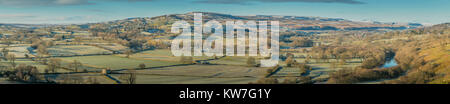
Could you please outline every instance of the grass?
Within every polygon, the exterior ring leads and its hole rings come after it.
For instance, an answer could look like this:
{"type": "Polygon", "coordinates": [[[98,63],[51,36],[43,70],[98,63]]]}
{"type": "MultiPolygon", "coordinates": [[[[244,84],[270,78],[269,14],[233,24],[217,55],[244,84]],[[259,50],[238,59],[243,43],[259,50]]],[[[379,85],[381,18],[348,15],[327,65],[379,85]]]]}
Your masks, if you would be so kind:
{"type": "Polygon", "coordinates": [[[54,46],[47,49],[49,53],[53,56],[68,56],[81,55],[85,55],[102,54],[111,54],[113,53],[109,51],[104,49],[98,48],[93,46],[81,45],[57,45],[59,46],[54,46]]]}
{"type": "MultiPolygon", "coordinates": [[[[87,65],[83,64],[78,68],[78,72],[86,70],[87,71],[101,71],[102,69],[94,67],[87,65]]],[[[73,69],[71,70],[72,72],[74,68],[69,66],[75,61],[73,60],[62,60],[61,62],[61,66],[66,68],[73,69]]],[[[64,70],[66,69],[61,69],[64,70]]]]}
{"type": "Polygon", "coordinates": [[[131,58],[142,59],[153,60],[170,61],[179,61],[180,59],[181,58],[172,56],[172,54],[170,50],[166,49],[163,49],[159,50],[153,50],[145,51],[138,53],[136,53],[130,56],[131,58]]]}
{"type": "MultiPolygon", "coordinates": [[[[47,67],[47,65],[42,65],[44,64],[37,63],[29,59],[16,59],[15,63],[16,63],[18,67],[21,63],[22,64],[34,66],[37,68],[40,73],[45,73],[45,69],[49,69],[47,67]]],[[[2,66],[11,66],[11,64],[9,62],[5,61],[1,61],[0,64],[2,66]]],[[[56,69],[56,72],[72,72],[67,70],[61,69],[56,69]]]]}
{"type": "Polygon", "coordinates": [[[101,47],[109,50],[118,51],[124,52],[125,51],[129,48],[116,43],[97,43],[96,45],[99,47],[101,47]]]}
{"type": "MultiPolygon", "coordinates": [[[[320,60],[321,61],[317,62],[318,60],[314,59],[310,59],[308,65],[312,67],[312,69],[307,76],[309,76],[313,78],[312,80],[319,81],[319,82],[329,78],[329,74],[338,70],[340,70],[346,67],[350,68],[354,68],[361,65],[361,60],[359,59],[348,59],[345,61],[347,62],[342,65],[341,66],[337,59],[330,59],[327,61],[320,60]],[[336,65],[333,68],[332,64],[334,61],[336,65]]],[[[273,76],[278,77],[284,77],[291,76],[295,77],[300,76],[301,71],[297,68],[293,68],[283,67],[280,71],[273,75],[273,76]]],[[[296,53],[291,53],[297,56],[305,56],[308,54],[300,52],[294,52],[296,53]]],[[[305,58],[295,58],[296,61],[300,63],[305,63],[305,58]]],[[[285,62],[278,63],[282,66],[286,66],[285,62]]]]}
{"type": "Polygon", "coordinates": [[[159,49],[155,50],[152,50],[140,52],[143,54],[148,54],[162,56],[173,56],[171,50],[167,49],[159,49]]]}
{"type": "Polygon", "coordinates": [[[278,77],[297,77],[301,76],[302,72],[301,72],[300,68],[286,67],[282,67],[284,68],[280,70],[280,71],[273,75],[271,76],[278,77]]]}
{"type": "Polygon", "coordinates": [[[239,66],[246,66],[247,64],[247,58],[249,57],[241,56],[228,56],[230,57],[225,57],[221,59],[217,60],[210,61],[211,63],[216,64],[234,65],[239,66]]]}
{"type": "Polygon", "coordinates": [[[91,78],[95,79],[98,83],[103,84],[114,84],[116,83],[112,80],[108,78],[102,74],[96,73],[80,73],[76,74],[62,74],[54,75],[56,74],[48,75],[44,76],[52,80],[56,80],[57,82],[61,82],[65,79],[63,78],[78,79],[84,81],[89,80],[87,79],[91,78]]]}
{"type": "Polygon", "coordinates": [[[115,55],[100,55],[98,56],[85,56],[69,57],[59,58],[63,60],[63,61],[72,62],[74,61],[72,60],[77,60],[79,61],[85,66],[93,67],[98,68],[110,68],[113,70],[122,69],[126,69],[137,68],[139,64],[143,63],[148,67],[166,66],[180,64],[177,62],[173,62],[161,61],[151,60],[139,59],[127,58],[115,55]]]}
{"type": "MultiPolygon", "coordinates": [[[[140,59],[152,60],[165,61],[176,62],[180,61],[180,57],[177,57],[173,56],[171,50],[167,49],[159,49],[155,50],[150,50],[137,53],[134,54],[130,56],[131,58],[140,59]]],[[[196,60],[202,60],[211,59],[214,57],[202,56],[194,56],[193,59],[196,60]]],[[[124,55],[120,55],[123,56],[124,58],[124,55]]]]}
{"type": "Polygon", "coordinates": [[[435,73],[440,73],[440,77],[436,79],[429,83],[436,84],[446,84],[450,82],[450,69],[449,71],[450,65],[450,46],[449,44],[445,45],[441,45],[435,44],[434,47],[427,49],[422,50],[419,55],[422,56],[424,56],[425,61],[434,63],[434,64],[438,66],[434,69],[435,73]]]}
{"type": "Polygon", "coordinates": [[[155,74],[159,75],[180,76],[189,76],[208,77],[228,77],[226,78],[233,77],[259,77],[263,76],[264,73],[267,68],[249,67],[240,66],[220,65],[190,65],[188,66],[182,66],[170,67],[162,68],[147,70],[138,70],[137,72],[141,74],[155,74]]]}
{"type": "MultiPolygon", "coordinates": [[[[136,83],[139,84],[247,84],[250,82],[254,82],[258,80],[259,79],[251,78],[207,78],[199,77],[179,76],[168,76],[148,75],[137,75],[136,83]]],[[[117,78],[121,75],[116,74],[111,76],[117,78]]]]}
{"type": "Polygon", "coordinates": [[[0,84],[25,84],[23,83],[18,82],[14,81],[8,81],[8,79],[6,78],[0,78],[0,84]]]}
{"type": "MultiPolygon", "coordinates": [[[[246,84],[249,82],[253,82],[264,76],[267,68],[247,67],[240,66],[222,65],[190,65],[188,66],[181,66],[161,68],[148,70],[137,70],[137,83],[140,84],[246,84]]],[[[120,75],[116,74],[111,75],[116,78],[119,78],[120,75]]]]}
{"type": "Polygon", "coordinates": [[[26,46],[26,44],[20,44],[22,45],[17,45],[6,48],[9,50],[8,54],[13,54],[18,58],[23,58],[26,56],[24,55],[29,53],[27,49],[29,46],[26,46]]]}

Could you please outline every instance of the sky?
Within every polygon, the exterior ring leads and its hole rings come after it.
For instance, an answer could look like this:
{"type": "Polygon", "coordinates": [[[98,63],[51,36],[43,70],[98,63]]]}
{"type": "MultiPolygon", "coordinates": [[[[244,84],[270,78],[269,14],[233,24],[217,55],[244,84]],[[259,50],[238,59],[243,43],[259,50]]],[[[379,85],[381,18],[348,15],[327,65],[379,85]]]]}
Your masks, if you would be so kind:
{"type": "Polygon", "coordinates": [[[102,22],[137,17],[151,17],[169,14],[181,14],[195,11],[206,12],[212,12],[236,15],[274,15],[297,16],[313,16],[335,18],[340,18],[357,21],[403,22],[410,22],[428,24],[437,24],[450,22],[450,0],[0,0],[0,23],[42,24],[76,24],[102,22]]]}

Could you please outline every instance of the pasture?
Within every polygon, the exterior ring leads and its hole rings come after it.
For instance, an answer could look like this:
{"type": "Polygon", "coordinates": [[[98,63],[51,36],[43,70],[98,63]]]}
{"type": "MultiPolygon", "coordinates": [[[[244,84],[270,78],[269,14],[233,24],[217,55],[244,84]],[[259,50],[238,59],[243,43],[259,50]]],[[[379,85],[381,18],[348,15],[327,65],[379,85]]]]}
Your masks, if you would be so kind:
{"type": "Polygon", "coordinates": [[[94,45],[100,48],[101,48],[112,51],[124,52],[125,51],[129,48],[122,45],[115,43],[94,43],[91,45],[94,45]]]}
{"type": "Polygon", "coordinates": [[[53,74],[45,75],[45,77],[51,80],[53,80],[57,82],[58,83],[66,84],[67,83],[73,83],[74,81],[78,81],[82,83],[91,83],[95,82],[99,84],[115,84],[115,81],[109,78],[102,74],[96,73],[79,73],[75,74],[53,74]],[[90,81],[92,82],[89,82],[90,81]]]}
{"type": "Polygon", "coordinates": [[[95,56],[83,56],[69,57],[65,57],[59,58],[64,61],[69,62],[73,62],[73,60],[77,60],[83,64],[83,66],[87,66],[96,68],[101,69],[110,68],[111,70],[126,69],[131,69],[138,68],[138,65],[143,63],[144,64],[148,67],[152,67],[167,66],[180,64],[178,62],[174,62],[160,61],[154,60],[142,59],[126,58],[119,55],[97,55],[95,56]]]}
{"type": "MultiPolygon", "coordinates": [[[[38,69],[39,73],[45,73],[45,70],[48,69],[47,65],[44,65],[33,61],[29,59],[17,59],[15,60],[16,66],[22,65],[20,64],[26,65],[30,65],[36,67],[38,69]]],[[[2,66],[6,66],[10,67],[12,66],[10,62],[6,61],[1,61],[0,64],[2,66]]],[[[62,73],[67,72],[71,72],[71,71],[60,68],[56,69],[56,72],[62,73]]]]}
{"type": "Polygon", "coordinates": [[[7,48],[5,48],[9,50],[8,54],[13,54],[17,57],[15,58],[25,58],[25,54],[29,54],[29,51],[26,49],[30,46],[12,46],[7,48]]]}
{"type": "MultiPolygon", "coordinates": [[[[267,68],[249,67],[240,66],[220,65],[190,65],[186,66],[179,66],[160,68],[140,70],[136,70],[137,76],[137,83],[140,84],[247,84],[248,82],[252,82],[257,80],[260,78],[264,77],[264,72],[265,74],[267,68]]],[[[112,74],[116,79],[120,77],[120,74],[112,74]]],[[[127,73],[127,71],[122,71],[119,73],[127,73]]]]}
{"type": "MultiPolygon", "coordinates": [[[[179,62],[181,57],[179,57],[173,56],[171,50],[167,49],[159,49],[155,50],[152,50],[144,51],[137,53],[131,55],[130,58],[135,59],[152,60],[164,61],[175,62],[179,62]]],[[[196,60],[204,60],[213,59],[213,57],[203,56],[193,56],[193,59],[196,60]]],[[[126,56],[122,54],[121,56],[125,57],[126,56]]]]}
{"type": "Polygon", "coordinates": [[[73,56],[90,55],[99,55],[112,54],[112,52],[104,49],[99,48],[94,46],[80,45],[58,45],[56,46],[52,46],[54,47],[47,48],[48,52],[51,56],[73,56]]]}

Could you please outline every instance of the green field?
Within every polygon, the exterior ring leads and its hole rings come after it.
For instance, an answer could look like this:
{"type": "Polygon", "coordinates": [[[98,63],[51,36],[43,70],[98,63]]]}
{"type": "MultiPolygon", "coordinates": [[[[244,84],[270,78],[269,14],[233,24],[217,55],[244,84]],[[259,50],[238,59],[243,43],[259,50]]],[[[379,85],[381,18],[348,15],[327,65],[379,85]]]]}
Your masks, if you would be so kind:
{"type": "MultiPolygon", "coordinates": [[[[144,70],[136,70],[137,76],[137,83],[140,84],[246,84],[249,82],[254,82],[260,78],[264,77],[264,73],[266,73],[267,68],[247,67],[240,66],[218,65],[190,65],[186,66],[180,66],[160,68],[144,70]]],[[[120,74],[113,74],[112,77],[119,78],[120,74]]],[[[126,71],[121,72],[126,74],[126,71]]]]}
{"type": "MultiPolygon", "coordinates": [[[[199,77],[179,76],[167,76],[149,75],[137,75],[136,84],[248,84],[249,82],[253,82],[257,80],[258,79],[252,78],[209,78],[199,77]]],[[[112,75],[115,77],[119,77],[119,75],[112,75]]]]}
{"type": "Polygon", "coordinates": [[[8,81],[8,79],[6,78],[0,78],[0,84],[24,84],[26,83],[22,83],[15,81],[8,81]]]}
{"type": "MultiPolygon", "coordinates": [[[[133,54],[130,56],[131,58],[140,59],[154,60],[165,61],[176,62],[180,61],[180,57],[177,57],[173,56],[171,50],[167,49],[160,49],[156,50],[150,50],[137,53],[133,54]]],[[[214,57],[200,56],[194,56],[193,59],[196,60],[204,60],[211,59],[214,57]]],[[[123,54],[120,56],[124,56],[123,54]]]]}
{"type": "Polygon", "coordinates": [[[115,55],[99,55],[97,56],[83,56],[71,57],[67,57],[59,58],[64,61],[69,62],[73,62],[73,60],[77,60],[81,62],[85,66],[93,67],[101,69],[105,68],[109,68],[113,70],[122,69],[127,69],[138,68],[139,64],[143,63],[147,66],[145,67],[150,67],[167,66],[180,64],[177,62],[172,62],[162,61],[150,60],[142,59],[126,58],[121,56],[115,55]]]}
{"type": "Polygon", "coordinates": [[[92,43],[95,45],[101,48],[108,49],[106,50],[118,51],[123,52],[127,50],[129,48],[116,43],[92,43]]]}
{"type": "Polygon", "coordinates": [[[95,79],[97,83],[102,84],[115,84],[115,81],[109,78],[102,74],[96,73],[80,73],[76,74],[63,74],[53,75],[55,74],[49,75],[45,75],[45,77],[53,80],[59,83],[64,83],[64,81],[68,79],[72,80],[76,80],[83,81],[83,83],[89,83],[85,81],[88,81],[90,79],[95,79]]]}
{"type": "Polygon", "coordinates": [[[112,52],[104,49],[92,46],[82,45],[56,45],[58,46],[54,46],[47,49],[50,55],[55,56],[67,56],[84,55],[90,55],[107,54],[112,54],[112,52]]]}
{"type": "Polygon", "coordinates": [[[302,73],[300,69],[299,68],[289,67],[282,67],[284,68],[280,69],[280,71],[273,75],[271,76],[278,77],[297,77],[301,76],[302,73]]]}
{"type": "Polygon", "coordinates": [[[241,66],[245,66],[247,65],[247,61],[248,57],[244,56],[232,56],[228,57],[225,57],[218,60],[209,61],[211,62],[209,63],[218,64],[232,65],[241,66]]]}
{"type": "MultiPolygon", "coordinates": [[[[48,69],[47,66],[48,65],[44,65],[33,61],[29,59],[16,59],[15,63],[16,63],[18,67],[21,64],[35,66],[38,70],[40,73],[44,73],[46,68],[47,69],[48,69]]],[[[1,61],[0,64],[2,66],[11,66],[11,64],[9,62],[5,61],[1,61]]],[[[56,69],[56,72],[71,72],[71,71],[63,69],[56,69]]]]}
{"type": "Polygon", "coordinates": [[[28,50],[27,49],[29,46],[29,44],[22,44],[18,45],[15,45],[8,47],[5,46],[5,48],[9,50],[8,54],[13,54],[17,57],[15,58],[24,58],[25,56],[25,54],[29,54],[28,50]]]}

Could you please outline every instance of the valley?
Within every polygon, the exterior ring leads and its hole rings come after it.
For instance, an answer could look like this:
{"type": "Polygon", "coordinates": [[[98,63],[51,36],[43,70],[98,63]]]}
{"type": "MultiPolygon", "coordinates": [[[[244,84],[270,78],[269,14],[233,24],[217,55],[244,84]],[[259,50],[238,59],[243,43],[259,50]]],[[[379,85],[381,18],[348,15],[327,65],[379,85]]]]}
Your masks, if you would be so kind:
{"type": "Polygon", "coordinates": [[[237,16],[225,14],[202,12],[205,21],[216,20],[223,23],[228,20],[239,20],[243,21],[260,20],[280,21],[280,61],[277,67],[261,67],[259,61],[268,57],[232,56],[187,56],[175,57],[170,50],[171,40],[179,34],[170,33],[170,26],[174,21],[183,20],[193,23],[193,12],[184,14],[174,14],[154,17],[134,18],[98,23],[63,25],[20,25],[16,24],[0,25],[0,47],[1,51],[0,72],[0,84],[32,84],[36,83],[59,84],[350,84],[367,83],[378,84],[429,83],[448,84],[449,74],[448,58],[450,51],[449,42],[450,24],[443,24],[427,27],[413,23],[404,24],[396,23],[379,23],[359,22],[335,18],[260,15],[252,16],[237,16]]]}

